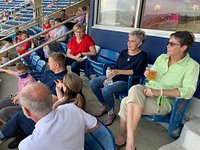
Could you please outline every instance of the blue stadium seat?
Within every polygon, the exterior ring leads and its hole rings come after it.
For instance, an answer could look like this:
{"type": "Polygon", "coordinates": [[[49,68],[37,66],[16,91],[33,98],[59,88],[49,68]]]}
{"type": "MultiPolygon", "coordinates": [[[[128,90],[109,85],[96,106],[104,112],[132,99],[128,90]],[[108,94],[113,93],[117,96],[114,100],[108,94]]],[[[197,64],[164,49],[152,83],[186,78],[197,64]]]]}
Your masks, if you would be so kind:
{"type": "Polygon", "coordinates": [[[30,69],[28,70],[32,70],[35,69],[37,64],[40,59],[41,58],[37,55],[34,55],[30,64],[29,64],[26,66],[30,69]]]}
{"type": "Polygon", "coordinates": [[[59,52],[64,53],[62,54],[66,54],[67,50],[67,44],[63,42],[59,42],[58,45],[59,43],[59,52]]]}
{"type": "Polygon", "coordinates": [[[46,62],[43,60],[39,60],[35,68],[35,69],[30,70],[31,75],[37,80],[44,74],[46,67],[46,62]]]}
{"type": "Polygon", "coordinates": [[[84,150],[116,150],[114,138],[110,130],[100,122],[98,123],[100,123],[100,127],[91,133],[86,135],[85,134],[85,139],[84,150]]]}
{"type": "Polygon", "coordinates": [[[36,52],[32,52],[28,57],[28,60],[24,60],[24,58],[21,59],[21,60],[24,64],[28,66],[29,65],[30,65],[34,55],[36,55],[36,52]]]}
{"type": "Polygon", "coordinates": [[[93,70],[96,74],[98,76],[104,76],[106,75],[106,71],[107,67],[111,67],[115,65],[117,60],[119,56],[119,52],[113,50],[105,49],[100,49],[99,54],[98,52],[96,60],[92,59],[94,58],[89,58],[87,59],[89,62],[93,70]]]}

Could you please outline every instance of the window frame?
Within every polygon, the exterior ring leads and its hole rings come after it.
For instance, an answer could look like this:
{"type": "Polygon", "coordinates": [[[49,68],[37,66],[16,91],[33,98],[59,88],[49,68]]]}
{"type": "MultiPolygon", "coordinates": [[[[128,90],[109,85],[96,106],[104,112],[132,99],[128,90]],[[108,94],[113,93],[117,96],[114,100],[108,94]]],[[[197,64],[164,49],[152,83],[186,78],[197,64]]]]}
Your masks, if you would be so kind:
{"type": "MultiPolygon", "coordinates": [[[[94,14],[93,19],[94,21],[92,27],[94,29],[99,29],[111,31],[120,32],[129,33],[134,29],[138,29],[139,23],[140,16],[141,16],[143,11],[142,4],[143,4],[147,1],[145,0],[138,0],[138,3],[136,8],[140,11],[138,11],[136,12],[135,21],[135,25],[137,28],[123,27],[111,26],[105,25],[101,25],[97,24],[98,19],[98,15],[99,5],[100,0],[95,0],[94,3],[94,14]]],[[[170,31],[160,30],[147,29],[139,28],[140,29],[144,30],[146,33],[146,35],[151,36],[166,38],[169,38],[170,34],[173,33],[174,33],[174,31],[170,31]]],[[[195,42],[200,42],[200,34],[196,33],[194,33],[195,37],[195,42]]]]}

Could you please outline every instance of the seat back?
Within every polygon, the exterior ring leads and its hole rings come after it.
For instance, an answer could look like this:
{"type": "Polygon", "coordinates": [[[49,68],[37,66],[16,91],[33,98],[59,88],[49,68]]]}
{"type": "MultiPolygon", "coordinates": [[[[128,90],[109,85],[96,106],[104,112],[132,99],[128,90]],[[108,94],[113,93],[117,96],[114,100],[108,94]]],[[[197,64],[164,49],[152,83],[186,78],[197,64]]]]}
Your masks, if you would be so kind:
{"type": "Polygon", "coordinates": [[[40,59],[41,58],[37,55],[34,55],[33,57],[30,65],[32,66],[30,67],[36,67],[37,63],[40,59]]]}
{"type": "Polygon", "coordinates": [[[107,67],[113,67],[116,63],[117,60],[119,56],[119,52],[112,50],[104,49],[100,49],[99,53],[97,55],[96,60],[94,59],[88,58],[89,63],[92,68],[92,69],[97,76],[104,76],[106,75],[106,71],[107,67]]]}
{"type": "Polygon", "coordinates": [[[29,56],[28,54],[28,60],[26,60],[23,58],[21,59],[24,64],[27,65],[31,65],[32,60],[34,55],[36,55],[36,52],[32,52],[29,56]]]}
{"type": "Polygon", "coordinates": [[[46,62],[43,60],[39,60],[36,66],[36,72],[40,72],[43,73],[45,69],[46,65],[46,62]]]}
{"type": "Polygon", "coordinates": [[[106,64],[115,64],[119,56],[119,52],[113,50],[105,49],[101,49],[99,52],[97,59],[97,62],[100,62],[106,64]]]}
{"type": "Polygon", "coordinates": [[[63,42],[59,42],[59,52],[64,53],[62,54],[66,54],[67,50],[67,44],[63,42]]]}
{"type": "Polygon", "coordinates": [[[29,61],[31,62],[34,55],[36,55],[36,52],[33,52],[29,55],[28,60],[29,61]]]}
{"type": "Polygon", "coordinates": [[[114,138],[110,130],[105,126],[102,123],[98,122],[100,123],[100,127],[91,133],[86,135],[85,136],[85,141],[84,150],[114,150],[116,149],[115,145],[114,138]]]}

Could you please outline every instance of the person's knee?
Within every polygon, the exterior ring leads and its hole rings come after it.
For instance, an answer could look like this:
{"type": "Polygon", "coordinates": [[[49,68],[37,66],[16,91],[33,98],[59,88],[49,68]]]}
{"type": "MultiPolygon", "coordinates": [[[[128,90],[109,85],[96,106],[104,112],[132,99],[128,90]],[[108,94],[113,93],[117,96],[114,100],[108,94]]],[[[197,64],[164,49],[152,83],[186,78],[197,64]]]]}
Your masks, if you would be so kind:
{"type": "Polygon", "coordinates": [[[133,86],[129,89],[129,93],[136,93],[141,92],[141,89],[143,92],[143,86],[138,84],[139,85],[135,85],[133,86]]]}
{"type": "Polygon", "coordinates": [[[9,113],[7,109],[5,108],[4,108],[0,110],[0,118],[1,122],[3,122],[4,123],[9,121],[10,119],[8,115],[9,113]]]}
{"type": "Polygon", "coordinates": [[[11,98],[11,96],[6,96],[8,97],[4,97],[4,98],[0,100],[0,110],[8,106],[12,105],[11,98]]]}
{"type": "Polygon", "coordinates": [[[95,78],[89,81],[89,83],[90,87],[93,88],[99,87],[103,85],[100,83],[98,78],[95,78]]]}
{"type": "Polygon", "coordinates": [[[77,62],[75,62],[71,64],[71,71],[77,74],[78,76],[80,74],[80,70],[79,66],[77,62]]]}
{"type": "Polygon", "coordinates": [[[79,70],[78,63],[77,62],[73,62],[71,65],[71,69],[72,71],[75,70],[79,70]]]}
{"type": "Polygon", "coordinates": [[[102,95],[105,97],[111,94],[112,94],[112,90],[110,86],[105,86],[102,90],[102,95]]]}

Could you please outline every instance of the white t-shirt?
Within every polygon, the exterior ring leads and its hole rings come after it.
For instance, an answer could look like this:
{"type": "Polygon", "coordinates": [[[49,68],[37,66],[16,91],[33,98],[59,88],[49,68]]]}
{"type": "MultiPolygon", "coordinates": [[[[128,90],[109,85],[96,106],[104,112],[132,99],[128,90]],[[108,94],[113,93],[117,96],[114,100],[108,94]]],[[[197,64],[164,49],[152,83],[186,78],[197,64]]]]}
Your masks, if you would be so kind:
{"type": "Polygon", "coordinates": [[[19,150],[83,150],[84,148],[84,133],[86,129],[90,129],[95,127],[97,123],[97,119],[89,114],[85,112],[73,104],[66,104],[59,107],[54,111],[52,111],[41,119],[36,123],[35,128],[32,134],[22,141],[19,145],[19,150]]]}

